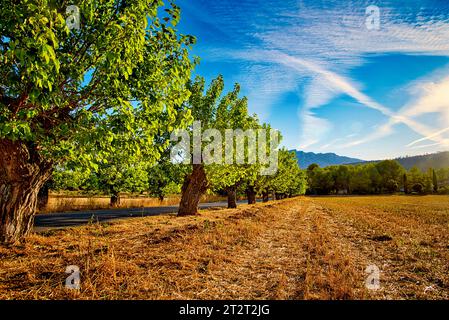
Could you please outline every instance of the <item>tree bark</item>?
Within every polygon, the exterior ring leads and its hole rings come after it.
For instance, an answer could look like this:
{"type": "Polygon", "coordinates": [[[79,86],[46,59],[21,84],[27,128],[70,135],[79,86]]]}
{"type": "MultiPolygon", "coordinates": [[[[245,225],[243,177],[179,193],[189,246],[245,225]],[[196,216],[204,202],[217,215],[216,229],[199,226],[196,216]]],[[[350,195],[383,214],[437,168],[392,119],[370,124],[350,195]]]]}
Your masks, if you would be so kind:
{"type": "Polygon", "coordinates": [[[235,186],[232,186],[227,188],[227,196],[228,208],[237,208],[236,195],[236,190],[235,186]]]}
{"type": "Polygon", "coordinates": [[[38,195],[39,191],[50,177],[52,168],[52,163],[42,158],[34,145],[29,144],[19,141],[12,141],[8,139],[0,139],[0,242],[5,243],[14,243],[22,240],[32,229],[36,211],[38,195]]]}
{"type": "Polygon", "coordinates": [[[114,192],[111,197],[110,200],[110,205],[112,208],[116,208],[120,207],[121,202],[121,198],[119,193],[115,192],[114,192]]]}
{"type": "Polygon", "coordinates": [[[247,190],[246,190],[248,202],[248,204],[255,204],[256,202],[256,193],[253,186],[248,186],[247,190]]]}
{"type": "Polygon", "coordinates": [[[264,202],[268,202],[269,200],[269,192],[265,191],[262,193],[263,201],[264,202]]]}
{"type": "Polygon", "coordinates": [[[38,195],[37,205],[37,209],[39,212],[44,211],[47,206],[49,198],[49,187],[48,183],[44,183],[43,187],[39,190],[38,195]]]}
{"type": "Polygon", "coordinates": [[[208,187],[207,179],[205,170],[203,164],[194,164],[193,167],[192,173],[187,176],[184,181],[182,188],[182,195],[178,211],[178,216],[182,216],[195,215],[198,213],[198,205],[202,195],[204,194],[208,187]]]}

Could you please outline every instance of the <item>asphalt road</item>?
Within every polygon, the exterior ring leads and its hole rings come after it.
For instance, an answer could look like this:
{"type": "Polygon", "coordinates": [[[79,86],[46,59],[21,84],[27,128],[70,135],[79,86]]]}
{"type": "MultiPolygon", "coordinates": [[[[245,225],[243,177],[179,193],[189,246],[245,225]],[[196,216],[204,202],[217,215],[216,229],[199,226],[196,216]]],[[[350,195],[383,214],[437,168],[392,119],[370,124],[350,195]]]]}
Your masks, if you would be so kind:
{"type": "MultiPolygon", "coordinates": [[[[178,206],[160,206],[156,207],[137,208],[127,209],[113,209],[101,210],[79,211],[41,214],[35,215],[34,227],[34,231],[37,232],[53,229],[70,227],[82,225],[91,222],[100,222],[117,219],[152,216],[164,214],[176,213],[178,209],[178,206]]],[[[202,209],[205,209],[215,207],[227,207],[227,202],[215,202],[213,203],[202,203],[198,206],[202,209]]],[[[247,202],[245,201],[239,201],[240,204],[247,202]]]]}

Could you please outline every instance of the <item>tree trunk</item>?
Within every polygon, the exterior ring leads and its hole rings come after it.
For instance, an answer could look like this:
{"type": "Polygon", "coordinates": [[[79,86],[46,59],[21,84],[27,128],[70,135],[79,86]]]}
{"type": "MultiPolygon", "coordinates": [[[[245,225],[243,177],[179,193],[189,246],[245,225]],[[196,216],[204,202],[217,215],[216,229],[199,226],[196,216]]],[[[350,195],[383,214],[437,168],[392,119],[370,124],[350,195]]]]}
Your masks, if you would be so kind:
{"type": "Polygon", "coordinates": [[[119,193],[118,192],[114,192],[111,197],[110,200],[110,205],[112,208],[116,208],[120,207],[121,202],[121,198],[119,193]]]}
{"type": "Polygon", "coordinates": [[[264,202],[268,202],[269,200],[269,192],[265,191],[262,193],[263,201],[264,202]]]}
{"type": "Polygon", "coordinates": [[[228,208],[237,208],[236,195],[236,190],[235,186],[233,186],[227,188],[227,196],[228,208]]]}
{"type": "Polygon", "coordinates": [[[5,243],[13,243],[21,240],[32,230],[37,205],[38,193],[45,183],[51,176],[52,163],[45,160],[40,156],[35,146],[26,144],[20,141],[12,141],[8,139],[0,139],[0,242],[5,243]]]}
{"type": "Polygon", "coordinates": [[[193,167],[192,173],[185,178],[182,188],[182,195],[178,211],[178,216],[182,216],[195,215],[198,213],[198,205],[201,197],[208,188],[207,183],[207,179],[205,170],[203,164],[194,164],[193,167]]]}
{"type": "Polygon", "coordinates": [[[49,187],[48,183],[45,183],[38,193],[37,208],[39,212],[44,211],[47,206],[49,198],[49,187]]]}
{"type": "Polygon", "coordinates": [[[249,186],[246,191],[247,194],[248,204],[255,204],[256,202],[256,193],[253,186],[249,186]]]}
{"type": "Polygon", "coordinates": [[[274,196],[276,200],[281,200],[282,199],[282,195],[279,193],[274,193],[274,196]]]}

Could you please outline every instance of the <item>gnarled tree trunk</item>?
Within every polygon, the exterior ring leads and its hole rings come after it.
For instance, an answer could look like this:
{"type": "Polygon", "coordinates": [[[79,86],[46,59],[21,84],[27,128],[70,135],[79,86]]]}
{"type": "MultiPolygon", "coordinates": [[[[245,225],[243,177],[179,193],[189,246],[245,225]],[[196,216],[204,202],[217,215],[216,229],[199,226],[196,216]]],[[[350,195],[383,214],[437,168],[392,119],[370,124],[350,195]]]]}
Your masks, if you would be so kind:
{"type": "Polygon", "coordinates": [[[248,204],[255,204],[256,202],[256,193],[253,186],[248,186],[246,191],[247,195],[248,204]]]}
{"type": "Polygon", "coordinates": [[[30,232],[33,226],[34,216],[36,211],[38,195],[39,191],[50,177],[52,166],[51,162],[44,160],[39,154],[35,146],[18,141],[12,141],[8,139],[0,139],[0,242],[5,243],[13,243],[19,241],[30,232]]]}
{"type": "Polygon", "coordinates": [[[237,208],[236,193],[236,188],[235,186],[231,186],[226,189],[227,193],[227,196],[228,208],[237,208]]]}
{"type": "Polygon", "coordinates": [[[178,211],[178,216],[196,215],[198,212],[198,205],[201,197],[207,189],[207,179],[205,170],[203,164],[193,164],[193,168],[192,173],[187,176],[184,181],[182,188],[182,195],[178,211]]]}
{"type": "Polygon", "coordinates": [[[40,190],[39,189],[38,195],[37,206],[37,210],[40,212],[45,210],[48,204],[49,198],[49,187],[48,183],[44,183],[44,184],[40,190]]]}

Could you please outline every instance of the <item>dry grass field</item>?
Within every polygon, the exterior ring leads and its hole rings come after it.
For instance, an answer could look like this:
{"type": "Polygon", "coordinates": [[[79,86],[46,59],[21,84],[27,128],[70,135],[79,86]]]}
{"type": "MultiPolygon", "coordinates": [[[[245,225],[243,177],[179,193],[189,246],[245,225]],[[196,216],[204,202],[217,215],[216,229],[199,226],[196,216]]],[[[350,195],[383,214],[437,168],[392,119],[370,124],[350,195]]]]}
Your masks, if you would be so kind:
{"type": "MultiPolygon", "coordinates": [[[[91,196],[67,195],[51,194],[47,206],[41,213],[48,213],[72,211],[110,209],[110,197],[102,196],[91,196]]],[[[123,196],[120,204],[117,208],[137,208],[157,206],[163,206],[178,205],[180,200],[180,196],[176,195],[164,198],[161,202],[158,198],[154,198],[143,196],[139,197],[133,196],[123,196]]],[[[201,200],[201,202],[214,202],[227,200],[223,197],[214,195],[204,195],[201,200]]]]}
{"type": "Polygon", "coordinates": [[[159,216],[117,221],[31,235],[23,246],[0,247],[0,299],[449,299],[449,198],[444,196],[371,196],[367,197],[303,197],[241,207],[234,210],[227,209],[202,211],[200,216],[192,217],[159,216]],[[81,271],[81,289],[77,291],[64,288],[65,268],[69,265],[78,265],[81,271]],[[380,268],[380,289],[376,291],[365,289],[365,268],[373,263],[380,268]]]}

